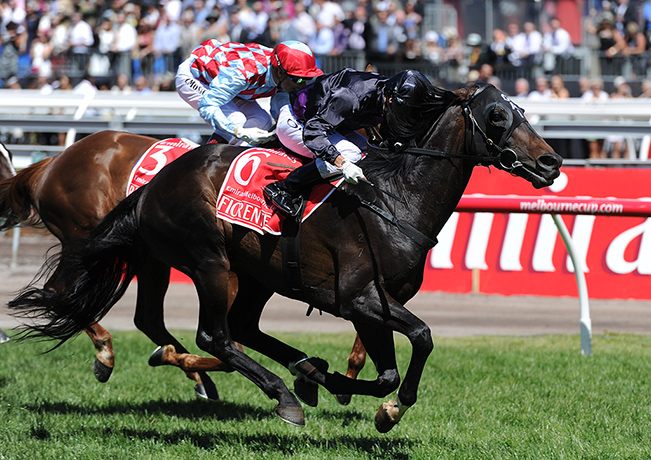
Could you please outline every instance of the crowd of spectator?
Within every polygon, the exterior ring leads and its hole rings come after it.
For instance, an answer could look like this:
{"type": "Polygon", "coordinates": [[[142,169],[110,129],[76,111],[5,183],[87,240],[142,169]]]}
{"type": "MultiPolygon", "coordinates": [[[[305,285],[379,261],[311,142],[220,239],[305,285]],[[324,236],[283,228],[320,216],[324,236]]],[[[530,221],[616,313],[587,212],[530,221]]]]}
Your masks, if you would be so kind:
{"type": "Polygon", "coordinates": [[[41,76],[53,83],[63,75],[75,81],[89,75],[110,88],[116,84],[119,75],[126,75],[131,85],[142,74],[153,87],[175,73],[177,65],[200,43],[210,37],[223,41],[254,42],[272,47],[281,41],[295,39],[308,43],[318,55],[336,55],[349,50],[362,50],[374,59],[389,60],[421,57],[423,2],[418,0],[352,1],[333,2],[326,0],[293,1],[197,0],[130,1],[124,0],[3,0],[0,6],[1,21],[0,85],[4,87],[19,84],[23,87],[36,87],[41,76]]]}
{"type": "MultiPolygon", "coordinates": [[[[580,140],[576,139],[553,139],[547,140],[556,151],[566,158],[583,158],[598,159],[611,158],[615,159],[632,158],[631,153],[639,149],[638,141],[620,136],[611,135],[605,138],[580,140]]],[[[581,77],[578,81],[579,97],[584,104],[599,104],[611,99],[629,99],[635,97],[643,99],[651,98],[651,78],[647,78],[641,81],[639,94],[634,97],[632,87],[623,76],[619,76],[614,79],[612,93],[604,90],[604,81],[600,78],[581,77]]],[[[517,102],[524,101],[550,101],[570,98],[571,95],[561,75],[543,76],[535,78],[535,89],[531,88],[529,80],[522,78],[517,79],[515,83],[515,90],[512,99],[517,102]]],[[[494,79],[490,76],[489,80],[497,86],[501,85],[499,79],[494,79]]]]}
{"type": "MultiPolygon", "coordinates": [[[[528,78],[532,84],[537,75],[559,73],[559,63],[573,57],[574,46],[560,19],[544,15],[538,18],[539,27],[532,21],[509,21],[504,29],[496,28],[488,41],[475,32],[461,37],[456,27],[444,27],[440,30],[427,30],[423,28],[426,0],[346,0],[338,2],[326,0],[258,1],[234,0],[80,0],[3,0],[0,4],[0,87],[38,87],[45,80],[57,87],[59,77],[66,76],[75,83],[85,77],[94,77],[99,87],[113,88],[120,75],[125,75],[131,87],[141,75],[151,88],[168,87],[177,66],[196,45],[211,37],[223,41],[256,42],[271,47],[283,40],[295,39],[308,43],[318,56],[336,56],[348,51],[362,52],[370,63],[396,62],[405,67],[416,64],[445,69],[445,81],[464,84],[475,79],[484,64],[489,64],[498,76],[505,68],[524,70],[511,75],[528,78]]],[[[598,2],[584,19],[588,45],[601,54],[603,67],[617,61],[618,57],[636,57],[634,75],[641,78],[646,77],[647,58],[651,35],[651,1],[617,0],[598,2]]]]}
{"type": "MultiPolygon", "coordinates": [[[[567,89],[559,72],[559,64],[573,57],[574,45],[560,18],[549,16],[537,18],[540,28],[532,21],[509,21],[503,29],[497,27],[488,41],[475,32],[461,38],[456,27],[428,30],[423,26],[427,0],[303,0],[283,1],[261,0],[134,0],[3,0],[0,4],[0,88],[37,88],[44,93],[65,89],[81,92],[103,90],[124,93],[142,93],[173,90],[177,65],[202,41],[212,37],[222,41],[256,42],[271,47],[281,41],[295,39],[307,43],[318,56],[337,56],[347,52],[364,53],[367,63],[393,63],[402,68],[412,67],[445,69],[446,83],[467,84],[477,80],[485,80],[501,87],[504,68],[510,70],[510,83],[501,88],[516,98],[541,100],[570,97],[592,98],[650,96],[651,80],[647,80],[647,59],[651,42],[651,1],[620,0],[599,2],[584,18],[585,40],[582,44],[597,52],[602,69],[621,58],[635,57],[631,75],[635,82],[618,77],[610,95],[603,91],[603,81],[598,79],[587,85],[585,77],[567,89]]],[[[625,150],[616,139],[591,143],[585,153],[591,157],[625,156],[625,150]]]]}

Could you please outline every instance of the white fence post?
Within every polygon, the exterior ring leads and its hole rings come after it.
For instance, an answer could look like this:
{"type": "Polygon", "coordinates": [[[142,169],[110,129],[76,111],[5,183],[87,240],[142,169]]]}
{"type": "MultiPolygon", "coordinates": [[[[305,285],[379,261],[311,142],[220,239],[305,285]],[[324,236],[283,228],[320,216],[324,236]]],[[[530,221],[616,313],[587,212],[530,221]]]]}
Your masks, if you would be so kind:
{"type": "Polygon", "coordinates": [[[592,355],[592,329],[587,288],[583,264],[577,255],[572,239],[561,217],[557,214],[552,214],[552,217],[563,240],[572,262],[577,283],[580,306],[580,322],[581,344],[582,354],[586,356],[592,355]]]}

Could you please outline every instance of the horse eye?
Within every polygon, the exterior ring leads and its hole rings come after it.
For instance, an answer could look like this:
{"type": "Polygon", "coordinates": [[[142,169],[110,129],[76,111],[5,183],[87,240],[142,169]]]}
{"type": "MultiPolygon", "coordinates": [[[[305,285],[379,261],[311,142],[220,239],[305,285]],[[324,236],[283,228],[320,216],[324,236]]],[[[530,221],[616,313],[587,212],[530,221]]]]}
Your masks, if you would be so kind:
{"type": "Polygon", "coordinates": [[[489,122],[493,124],[497,124],[506,120],[507,118],[502,108],[496,108],[490,112],[489,118],[489,122]]]}

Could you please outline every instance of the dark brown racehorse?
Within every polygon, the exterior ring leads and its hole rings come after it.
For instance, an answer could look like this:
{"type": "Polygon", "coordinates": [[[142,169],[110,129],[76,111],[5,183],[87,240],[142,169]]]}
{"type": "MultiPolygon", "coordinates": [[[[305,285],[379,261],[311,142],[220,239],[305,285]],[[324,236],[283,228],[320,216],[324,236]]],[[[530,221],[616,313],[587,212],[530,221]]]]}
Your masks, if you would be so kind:
{"type": "Polygon", "coordinates": [[[243,149],[218,144],[199,147],[162,170],[155,179],[120,203],[81,246],[61,253],[59,276],[67,290],[40,289],[32,285],[9,304],[16,315],[40,320],[26,331],[26,336],[42,336],[64,341],[103,317],[124,292],[143,260],[155,260],[183,271],[194,281],[200,301],[200,321],[196,344],[255,382],[267,396],[278,401],[276,412],[286,422],[304,425],[301,405],[282,380],[235,347],[233,340],[253,348],[337,394],[363,394],[384,397],[399,388],[397,401],[385,402],[376,413],[376,428],[387,432],[416,401],[420,377],[433,346],[428,326],[403,306],[420,288],[426,258],[435,238],[455,208],[476,164],[491,165],[527,179],[537,188],[549,185],[559,174],[562,159],[536,134],[518,107],[497,89],[489,85],[439,93],[441,109],[429,112],[388,110],[390,132],[411,132],[417,146],[391,141],[388,150],[372,149],[360,165],[374,186],[343,184],[302,226],[300,253],[302,288],[298,294],[284,283],[280,237],[256,233],[215,218],[217,195],[230,163],[243,149]],[[354,380],[328,371],[326,362],[308,356],[259,330],[259,318],[268,299],[275,292],[304,301],[313,307],[352,321],[379,373],[375,381],[354,380]],[[407,336],[413,347],[412,357],[401,385],[392,341],[394,330],[407,336]],[[399,196],[399,201],[379,192],[380,188],[399,196]]]}
{"type": "MultiPolygon", "coordinates": [[[[22,170],[14,177],[0,183],[0,231],[21,224],[26,225],[42,222],[54,236],[58,238],[64,249],[78,238],[87,236],[117,203],[125,198],[129,176],[137,160],[159,139],[115,131],[103,131],[86,137],[70,146],[57,156],[43,160],[22,170]]],[[[153,262],[145,265],[138,275],[138,289],[136,309],[134,319],[136,326],[158,345],[172,344],[186,350],[165,328],[163,314],[163,299],[169,284],[170,268],[153,262]]],[[[87,326],[86,331],[98,352],[92,367],[96,376],[102,382],[107,381],[114,367],[114,354],[111,334],[95,322],[87,326]]],[[[187,373],[196,383],[195,389],[198,394],[213,399],[218,399],[217,389],[206,373],[187,373]]],[[[52,289],[61,289],[58,271],[54,271],[45,286],[52,289]]],[[[4,170],[0,160],[0,173],[4,170]]]]}

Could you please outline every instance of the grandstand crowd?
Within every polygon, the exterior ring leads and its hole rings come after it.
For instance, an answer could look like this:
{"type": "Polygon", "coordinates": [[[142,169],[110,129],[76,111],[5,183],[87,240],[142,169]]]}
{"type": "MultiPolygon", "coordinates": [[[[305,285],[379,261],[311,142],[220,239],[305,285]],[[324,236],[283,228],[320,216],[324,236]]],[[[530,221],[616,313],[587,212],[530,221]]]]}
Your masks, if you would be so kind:
{"type": "MultiPolygon", "coordinates": [[[[393,63],[397,69],[413,66],[428,67],[437,71],[428,73],[448,82],[467,83],[484,76],[482,64],[489,64],[493,74],[510,79],[527,78],[532,85],[537,76],[561,73],[562,64],[574,56],[574,43],[558,18],[544,14],[534,20],[514,21],[494,30],[489,40],[476,33],[461,37],[456,26],[445,26],[439,31],[423,25],[427,0],[347,0],[336,2],[325,0],[259,1],[233,0],[80,0],[3,0],[0,5],[0,87],[40,88],[49,85],[56,87],[65,86],[65,76],[75,84],[90,76],[98,88],[142,88],[168,90],[179,63],[200,43],[209,38],[247,43],[254,42],[272,47],[281,41],[293,39],[307,43],[317,56],[324,58],[353,52],[362,53],[366,61],[375,64],[393,63]]],[[[615,77],[626,69],[628,78],[640,81],[646,78],[648,52],[651,35],[651,1],[637,2],[632,0],[594,1],[579,3],[593,6],[585,11],[583,46],[593,50],[599,60],[591,76],[607,73],[615,77]]]]}
{"type": "MultiPolygon", "coordinates": [[[[586,5],[581,43],[573,42],[561,19],[548,14],[521,22],[513,21],[495,30],[489,40],[475,32],[462,37],[457,28],[449,26],[436,30],[424,26],[427,0],[345,0],[337,2],[325,0],[259,1],[233,0],[80,0],[2,0],[0,7],[0,88],[30,88],[46,93],[56,90],[96,91],[103,90],[126,93],[145,93],[153,91],[173,91],[177,66],[200,43],[209,38],[247,43],[254,42],[271,47],[282,41],[294,39],[307,43],[322,62],[355,52],[385,73],[406,68],[418,68],[443,86],[462,85],[485,79],[518,99],[633,97],[651,97],[651,81],[647,77],[651,30],[651,1],[618,0],[581,2],[586,5]],[[563,69],[575,60],[575,44],[591,51],[594,62],[589,76],[576,74],[570,85],[565,85],[563,69]]],[[[604,154],[590,150],[590,157],[604,154]]]]}

